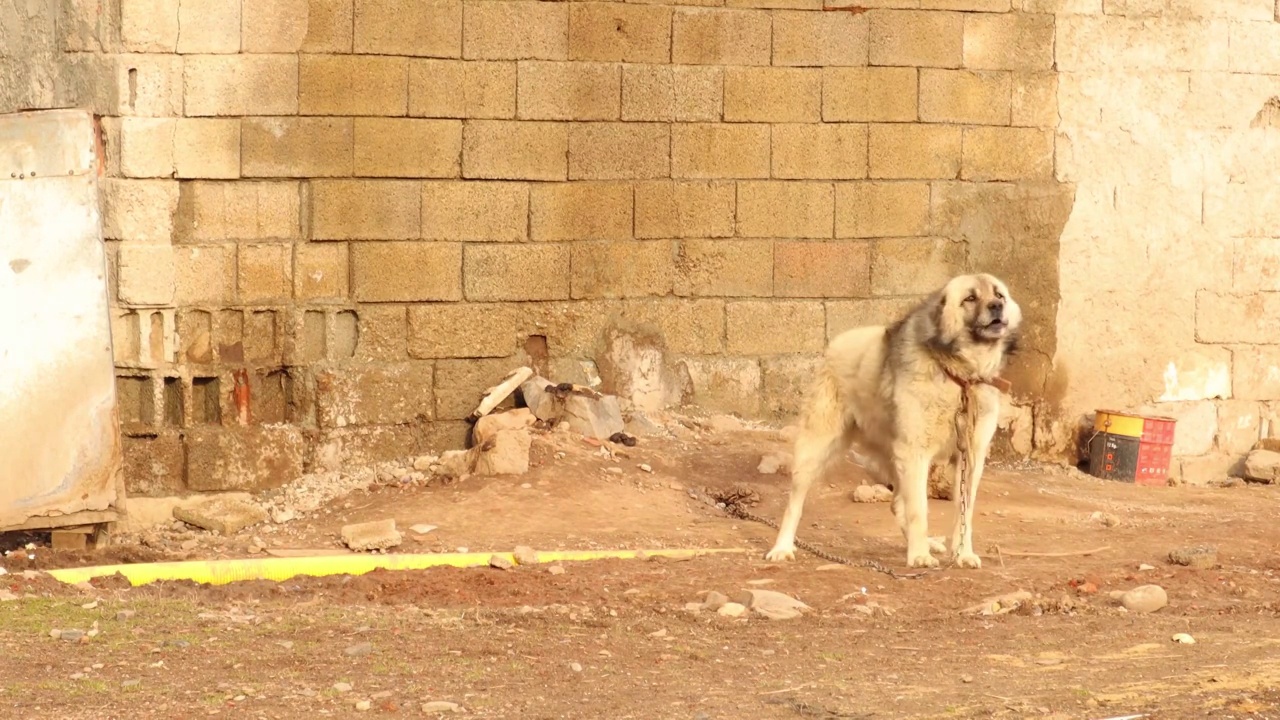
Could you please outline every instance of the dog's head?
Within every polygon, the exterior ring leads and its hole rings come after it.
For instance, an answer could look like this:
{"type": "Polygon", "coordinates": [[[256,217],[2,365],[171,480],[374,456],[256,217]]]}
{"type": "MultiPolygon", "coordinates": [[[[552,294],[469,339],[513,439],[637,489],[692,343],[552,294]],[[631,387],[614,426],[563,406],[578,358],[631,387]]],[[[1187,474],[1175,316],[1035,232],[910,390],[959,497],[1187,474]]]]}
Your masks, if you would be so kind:
{"type": "Polygon", "coordinates": [[[1006,285],[998,278],[986,273],[958,276],[950,280],[937,295],[936,318],[938,333],[937,342],[950,347],[971,345],[988,346],[1000,345],[1006,348],[1014,344],[1022,318],[1021,309],[1013,299],[1006,285]]]}

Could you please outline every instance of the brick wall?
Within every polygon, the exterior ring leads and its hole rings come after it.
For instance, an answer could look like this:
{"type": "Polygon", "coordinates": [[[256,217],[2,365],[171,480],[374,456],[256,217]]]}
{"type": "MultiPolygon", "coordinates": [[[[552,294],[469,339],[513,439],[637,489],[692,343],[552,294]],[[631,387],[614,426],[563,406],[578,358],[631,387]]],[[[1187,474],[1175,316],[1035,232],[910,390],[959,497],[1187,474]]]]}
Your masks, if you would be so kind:
{"type": "MultiPolygon", "coordinates": [[[[1024,402],[1042,395],[1056,344],[1058,238],[1071,207],[1072,189],[1054,180],[1056,105],[1053,14],[1026,11],[1009,0],[901,0],[862,12],[824,6],[821,0],[710,0],[694,3],[483,0],[104,0],[107,17],[65,48],[104,82],[82,94],[105,114],[110,177],[103,184],[117,358],[131,489],[140,494],[272,485],[318,463],[397,456],[460,444],[478,393],[518,363],[536,361],[558,379],[584,381],[611,327],[639,328],[657,338],[692,389],[683,399],[709,408],[783,418],[795,410],[806,375],[827,338],[855,324],[886,321],[959,270],[986,270],[1006,275],[1026,307],[1031,347],[1013,373],[1024,402]]],[[[1019,452],[1030,450],[1030,408],[1014,412],[1019,452]]],[[[100,3],[80,0],[68,12],[91,16],[100,3]]]]}

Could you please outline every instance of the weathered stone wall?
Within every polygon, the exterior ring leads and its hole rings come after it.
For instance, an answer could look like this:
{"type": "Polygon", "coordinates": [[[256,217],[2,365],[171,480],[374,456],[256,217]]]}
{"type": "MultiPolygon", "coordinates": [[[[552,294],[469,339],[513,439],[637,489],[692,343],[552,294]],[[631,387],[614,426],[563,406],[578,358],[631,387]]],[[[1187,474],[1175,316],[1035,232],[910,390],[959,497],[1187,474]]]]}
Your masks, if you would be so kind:
{"type": "Polygon", "coordinates": [[[1059,76],[1058,179],[1076,186],[1076,203],[1061,239],[1061,286],[1054,391],[1060,424],[1045,423],[1040,436],[1049,448],[1073,448],[1077,421],[1097,408],[1138,409],[1178,417],[1175,470],[1194,483],[1221,478],[1239,462],[1280,408],[1280,314],[1280,183],[1280,25],[1274,0],[1066,0],[1034,3],[1057,11],[1056,60],[1059,76]]]}
{"type": "MultiPolygon", "coordinates": [[[[1028,314],[1029,346],[1012,373],[1023,404],[1043,396],[1057,350],[1059,236],[1072,208],[1073,188],[1055,179],[1054,14],[1007,0],[876,0],[866,12],[816,0],[705,0],[687,3],[502,0],[79,0],[62,4],[76,32],[60,46],[101,79],[89,101],[105,116],[110,176],[104,183],[117,363],[131,487],[139,494],[270,486],[314,464],[410,454],[460,443],[479,392],[518,363],[533,362],[559,380],[620,382],[605,343],[617,327],[660,347],[684,401],[754,416],[785,416],[796,408],[804,379],[828,337],[855,324],[886,321],[958,270],[987,270],[1007,276],[1028,314]]],[[[1030,451],[1030,405],[1011,414],[1013,450],[1030,451]]]]}

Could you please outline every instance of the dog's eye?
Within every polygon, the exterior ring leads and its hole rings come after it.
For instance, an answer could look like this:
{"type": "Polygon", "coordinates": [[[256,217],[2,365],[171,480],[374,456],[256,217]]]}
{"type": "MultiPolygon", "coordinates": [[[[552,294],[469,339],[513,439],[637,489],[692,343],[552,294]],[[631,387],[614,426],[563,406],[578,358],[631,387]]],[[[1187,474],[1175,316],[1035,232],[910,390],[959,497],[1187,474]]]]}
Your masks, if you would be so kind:
{"type": "Polygon", "coordinates": [[[997,291],[995,293],[995,297],[999,300],[1003,300],[1006,298],[1005,297],[1001,292],[997,291]]]}
{"type": "Polygon", "coordinates": [[[977,295],[972,293],[963,301],[966,303],[973,303],[977,301],[977,295]]]}

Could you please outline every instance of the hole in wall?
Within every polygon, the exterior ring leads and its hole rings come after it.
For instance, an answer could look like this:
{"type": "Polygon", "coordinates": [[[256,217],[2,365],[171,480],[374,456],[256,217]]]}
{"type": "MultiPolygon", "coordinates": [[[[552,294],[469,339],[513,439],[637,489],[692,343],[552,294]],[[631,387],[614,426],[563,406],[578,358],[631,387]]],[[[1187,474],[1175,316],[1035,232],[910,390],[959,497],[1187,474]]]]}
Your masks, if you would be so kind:
{"type": "Polygon", "coordinates": [[[220,382],[218,377],[194,377],[192,381],[192,409],[194,422],[201,424],[221,424],[220,382]]]}
{"type": "Polygon", "coordinates": [[[349,359],[355,356],[359,338],[358,319],[357,313],[353,311],[340,311],[335,318],[335,336],[333,340],[333,350],[335,359],[349,359]]]}
{"type": "Polygon", "coordinates": [[[176,377],[164,377],[163,382],[163,420],[165,425],[176,427],[182,427],[184,418],[183,401],[183,387],[181,379],[176,377]]]}
{"type": "Polygon", "coordinates": [[[117,402],[122,423],[149,425],[153,424],[155,419],[155,406],[151,378],[144,376],[118,376],[116,380],[117,402]]]}

